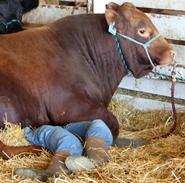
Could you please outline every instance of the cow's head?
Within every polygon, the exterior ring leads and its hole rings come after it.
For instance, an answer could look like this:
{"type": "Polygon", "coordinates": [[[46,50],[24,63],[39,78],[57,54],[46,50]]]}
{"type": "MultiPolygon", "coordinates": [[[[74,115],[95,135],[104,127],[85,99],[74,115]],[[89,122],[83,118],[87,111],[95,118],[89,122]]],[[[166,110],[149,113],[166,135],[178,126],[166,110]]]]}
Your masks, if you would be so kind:
{"type": "MultiPolygon", "coordinates": [[[[133,4],[129,3],[125,3],[120,6],[120,5],[113,3],[109,3],[106,7],[105,17],[108,24],[109,25],[115,24],[115,28],[118,33],[117,35],[119,39],[120,44],[128,65],[130,69],[133,73],[136,78],[141,77],[146,74],[152,69],[152,65],[151,65],[147,56],[146,52],[142,46],[135,43],[125,38],[120,36],[122,34],[134,39],[142,43],[146,43],[147,42],[159,34],[158,30],[156,28],[147,16],[141,11],[136,8],[133,4]]],[[[154,64],[159,65],[168,64],[173,61],[174,53],[172,49],[166,40],[161,36],[154,40],[147,49],[152,60],[154,64]]]]}
{"type": "Polygon", "coordinates": [[[0,33],[9,33],[16,32],[22,30],[21,23],[23,14],[38,6],[38,0],[0,0],[0,33]]]}

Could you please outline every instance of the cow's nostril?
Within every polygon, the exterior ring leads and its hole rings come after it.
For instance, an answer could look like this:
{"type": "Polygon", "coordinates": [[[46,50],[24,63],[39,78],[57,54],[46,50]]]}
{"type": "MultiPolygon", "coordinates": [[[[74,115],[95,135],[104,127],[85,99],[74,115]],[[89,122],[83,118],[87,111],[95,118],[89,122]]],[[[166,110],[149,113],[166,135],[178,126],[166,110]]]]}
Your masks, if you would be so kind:
{"type": "Polygon", "coordinates": [[[174,59],[176,55],[176,52],[172,50],[171,49],[170,54],[174,59]]]}

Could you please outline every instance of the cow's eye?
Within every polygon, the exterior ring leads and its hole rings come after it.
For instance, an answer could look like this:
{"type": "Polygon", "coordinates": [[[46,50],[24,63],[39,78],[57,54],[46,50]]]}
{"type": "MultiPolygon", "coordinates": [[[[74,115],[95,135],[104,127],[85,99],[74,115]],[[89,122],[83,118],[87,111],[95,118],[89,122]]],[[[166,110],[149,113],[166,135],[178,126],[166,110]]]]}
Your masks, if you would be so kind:
{"type": "Polygon", "coordinates": [[[140,37],[148,38],[150,36],[150,32],[144,28],[139,28],[137,31],[138,35],[142,36],[140,37]]]}
{"type": "Polygon", "coordinates": [[[143,35],[144,33],[145,35],[146,30],[144,28],[140,28],[138,31],[138,33],[143,35]]]}

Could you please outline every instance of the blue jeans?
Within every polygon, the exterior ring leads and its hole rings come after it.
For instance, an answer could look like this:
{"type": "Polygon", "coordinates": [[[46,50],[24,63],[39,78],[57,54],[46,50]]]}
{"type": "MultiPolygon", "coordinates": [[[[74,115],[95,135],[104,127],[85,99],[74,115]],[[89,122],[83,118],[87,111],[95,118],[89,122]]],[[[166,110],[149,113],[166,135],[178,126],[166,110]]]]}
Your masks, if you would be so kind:
{"type": "Polygon", "coordinates": [[[102,120],[98,119],[96,119],[91,122],[89,121],[80,122],[76,123],[71,123],[63,127],[59,126],[44,125],[34,130],[28,127],[24,128],[24,131],[26,139],[32,144],[41,146],[46,148],[52,152],[55,153],[62,151],[68,152],[72,155],[79,155],[79,156],[83,154],[83,146],[79,139],[77,136],[81,138],[84,142],[87,138],[92,137],[99,137],[103,139],[107,145],[107,146],[111,146],[113,142],[113,138],[110,130],[107,126],[102,120]]]}

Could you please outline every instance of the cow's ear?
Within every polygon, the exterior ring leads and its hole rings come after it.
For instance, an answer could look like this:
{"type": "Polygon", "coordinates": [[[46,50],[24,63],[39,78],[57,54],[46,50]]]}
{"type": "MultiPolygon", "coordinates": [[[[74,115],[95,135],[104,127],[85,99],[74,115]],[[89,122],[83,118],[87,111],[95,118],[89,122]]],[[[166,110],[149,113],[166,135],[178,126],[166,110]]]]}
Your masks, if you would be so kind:
{"type": "Polygon", "coordinates": [[[39,0],[20,0],[20,2],[23,8],[23,13],[25,13],[35,8],[39,5],[39,0]]]}
{"type": "Polygon", "coordinates": [[[125,7],[131,9],[136,9],[135,5],[129,2],[126,2],[122,4],[121,7],[125,7]]]}
{"type": "Polygon", "coordinates": [[[105,17],[108,25],[112,24],[114,21],[115,23],[115,21],[119,15],[118,14],[116,11],[111,9],[107,9],[105,13],[105,17]]]}
{"type": "Polygon", "coordinates": [[[108,3],[110,4],[105,5],[106,9],[109,9],[118,10],[119,7],[121,7],[117,4],[113,2],[108,3]]]}

